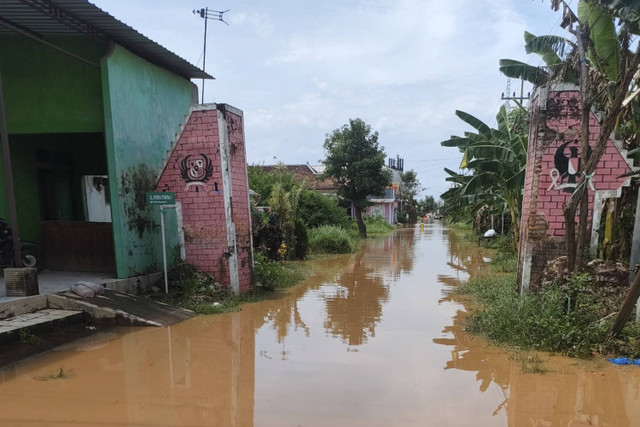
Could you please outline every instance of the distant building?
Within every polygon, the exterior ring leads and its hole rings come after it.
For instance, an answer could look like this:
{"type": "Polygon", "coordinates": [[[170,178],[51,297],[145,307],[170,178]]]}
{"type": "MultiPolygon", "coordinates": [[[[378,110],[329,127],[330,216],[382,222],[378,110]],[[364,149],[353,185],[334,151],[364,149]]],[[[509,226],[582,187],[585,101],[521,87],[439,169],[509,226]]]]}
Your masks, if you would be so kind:
{"type": "MultiPolygon", "coordinates": [[[[322,173],[324,172],[325,166],[321,165],[312,166],[308,164],[298,164],[296,165],[283,165],[286,171],[291,174],[294,180],[299,183],[306,181],[306,187],[307,189],[316,191],[324,195],[336,196],[338,187],[337,181],[333,178],[322,179],[322,173]]],[[[260,166],[265,173],[269,173],[277,170],[281,166],[275,165],[269,165],[265,166],[260,166]]]]}
{"type": "MultiPolygon", "coordinates": [[[[370,197],[369,200],[374,205],[367,207],[363,213],[366,216],[379,216],[383,218],[390,224],[394,224],[398,222],[398,216],[400,212],[400,202],[399,198],[402,190],[402,184],[401,173],[403,172],[404,160],[398,156],[395,159],[391,158],[388,159],[388,165],[384,167],[391,171],[392,176],[391,181],[391,185],[385,189],[383,197],[370,197]]],[[[352,208],[352,216],[354,216],[353,206],[352,208]]]]}

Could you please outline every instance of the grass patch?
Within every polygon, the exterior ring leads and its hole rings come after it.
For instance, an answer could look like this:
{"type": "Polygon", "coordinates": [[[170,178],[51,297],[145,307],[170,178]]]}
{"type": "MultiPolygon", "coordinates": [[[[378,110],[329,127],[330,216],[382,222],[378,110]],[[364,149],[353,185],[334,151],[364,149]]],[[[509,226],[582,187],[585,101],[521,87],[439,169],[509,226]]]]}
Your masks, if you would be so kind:
{"type": "Polygon", "coordinates": [[[472,231],[473,227],[472,223],[470,222],[453,222],[455,223],[448,224],[449,228],[460,231],[472,231]]]}
{"type": "Polygon", "coordinates": [[[569,289],[559,287],[524,295],[518,295],[515,274],[500,276],[494,275],[474,278],[462,287],[461,292],[470,292],[479,308],[471,314],[467,321],[467,329],[484,337],[492,342],[507,344],[526,350],[537,350],[560,353],[577,357],[590,358],[604,340],[607,329],[598,319],[598,302],[589,297],[587,293],[574,293],[569,289]]]}
{"type": "Polygon", "coordinates": [[[512,353],[509,357],[510,360],[512,360],[518,364],[522,372],[525,373],[546,374],[549,371],[544,360],[540,356],[536,354],[516,353],[512,353]]]}
{"type": "Polygon", "coordinates": [[[489,248],[495,250],[495,252],[492,257],[490,264],[492,271],[499,273],[515,273],[517,270],[518,261],[516,248],[511,236],[503,235],[489,243],[489,248]]]}
{"type": "Polygon", "coordinates": [[[35,380],[40,381],[58,380],[63,379],[69,379],[73,376],[72,370],[67,370],[66,371],[64,367],[60,367],[58,371],[56,372],[45,375],[37,376],[34,377],[35,380]]]}
{"type": "Polygon", "coordinates": [[[640,326],[631,319],[617,339],[607,340],[607,334],[615,315],[611,307],[619,307],[624,294],[617,297],[621,300],[612,302],[611,296],[603,293],[607,291],[594,285],[587,274],[575,275],[566,284],[550,286],[535,293],[518,295],[515,274],[493,274],[474,278],[459,287],[459,292],[471,295],[473,309],[467,320],[466,329],[481,336],[494,343],[503,344],[525,350],[536,350],[559,353],[573,357],[589,358],[595,355],[610,355],[640,358],[640,326]]]}
{"type": "Polygon", "coordinates": [[[309,248],[314,253],[327,253],[332,254],[351,253],[356,251],[359,247],[360,241],[356,233],[336,226],[323,226],[309,230],[309,248]]]}
{"type": "Polygon", "coordinates": [[[396,228],[381,217],[379,216],[373,216],[371,217],[365,217],[364,220],[367,230],[367,234],[388,234],[396,228]]]}

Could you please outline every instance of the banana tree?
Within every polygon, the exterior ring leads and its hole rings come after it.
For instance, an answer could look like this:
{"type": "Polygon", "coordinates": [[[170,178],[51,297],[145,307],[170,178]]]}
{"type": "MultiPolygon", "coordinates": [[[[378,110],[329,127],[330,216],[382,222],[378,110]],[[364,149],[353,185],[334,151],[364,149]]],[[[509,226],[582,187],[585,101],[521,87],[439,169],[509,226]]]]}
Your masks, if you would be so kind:
{"type": "Polygon", "coordinates": [[[561,36],[551,35],[536,36],[530,33],[525,31],[524,35],[525,45],[525,49],[528,54],[534,53],[541,57],[546,66],[539,67],[530,65],[520,61],[509,59],[501,59],[499,62],[500,70],[505,76],[524,80],[538,86],[547,84],[552,81],[561,81],[569,83],[578,83],[578,75],[572,67],[576,53],[576,46],[574,42],[561,36]]]}
{"type": "Polygon", "coordinates": [[[458,206],[471,205],[476,209],[486,204],[495,210],[508,210],[511,217],[515,242],[518,238],[526,161],[528,125],[526,123],[526,114],[520,109],[508,111],[503,105],[496,117],[498,126],[495,130],[470,114],[460,111],[455,111],[458,117],[474,128],[477,132],[465,132],[464,137],[453,136],[448,140],[441,142],[441,146],[458,148],[463,154],[461,168],[471,171],[469,175],[458,174],[446,168],[447,181],[454,183],[454,187],[442,195],[443,200],[456,203],[458,206]]]}

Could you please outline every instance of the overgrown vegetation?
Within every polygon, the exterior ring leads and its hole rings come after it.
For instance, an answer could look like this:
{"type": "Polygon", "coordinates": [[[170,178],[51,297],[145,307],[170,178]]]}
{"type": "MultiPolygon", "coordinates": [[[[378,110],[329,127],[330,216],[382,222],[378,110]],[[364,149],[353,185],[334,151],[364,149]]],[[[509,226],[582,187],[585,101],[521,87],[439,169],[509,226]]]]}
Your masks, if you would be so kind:
{"type": "Polygon", "coordinates": [[[368,233],[375,235],[378,234],[387,234],[395,229],[395,227],[387,222],[381,217],[377,216],[371,217],[365,217],[364,221],[366,225],[368,233]]]}
{"type": "Polygon", "coordinates": [[[64,379],[69,379],[73,376],[72,370],[67,370],[61,366],[57,372],[52,373],[33,377],[36,381],[44,381],[64,379]]]}
{"type": "Polygon", "coordinates": [[[198,269],[193,265],[182,263],[173,266],[169,273],[169,294],[160,294],[152,295],[153,299],[172,305],[188,309],[200,314],[216,314],[236,311],[241,304],[261,301],[272,297],[274,290],[290,287],[300,282],[305,277],[305,270],[300,266],[293,263],[283,263],[271,260],[263,254],[257,252],[255,258],[254,281],[255,285],[253,289],[236,294],[216,281],[215,277],[198,269]]]}
{"type": "Polygon", "coordinates": [[[520,370],[524,373],[528,373],[543,374],[548,372],[545,362],[538,354],[528,354],[515,352],[510,355],[510,359],[517,363],[520,367],[520,370]]]}
{"type": "Polygon", "coordinates": [[[359,239],[357,234],[336,226],[326,225],[311,230],[309,238],[310,250],[314,253],[328,253],[335,254],[355,252],[359,246],[359,239]]]}
{"type": "Polygon", "coordinates": [[[537,292],[521,295],[517,291],[515,270],[517,265],[515,252],[507,242],[498,239],[493,244],[498,248],[487,273],[473,278],[459,287],[458,293],[470,295],[472,309],[466,325],[468,331],[482,336],[491,342],[525,350],[536,350],[559,353],[573,357],[588,358],[594,355],[607,355],[624,356],[636,358],[640,357],[640,326],[630,321],[617,339],[608,339],[607,335],[617,309],[625,295],[619,292],[613,293],[608,289],[598,285],[594,279],[586,274],[574,274],[565,283],[555,283],[537,292]]]}

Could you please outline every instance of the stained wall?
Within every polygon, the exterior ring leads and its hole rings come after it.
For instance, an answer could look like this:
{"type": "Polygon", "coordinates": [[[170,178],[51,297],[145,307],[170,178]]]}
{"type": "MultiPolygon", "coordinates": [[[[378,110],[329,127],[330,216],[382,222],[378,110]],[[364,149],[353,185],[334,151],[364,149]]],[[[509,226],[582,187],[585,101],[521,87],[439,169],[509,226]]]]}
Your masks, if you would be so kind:
{"type": "MultiPolygon", "coordinates": [[[[547,261],[566,254],[565,235],[566,226],[563,214],[563,209],[575,189],[583,180],[579,136],[581,124],[580,117],[580,93],[574,85],[554,85],[537,89],[532,100],[531,121],[520,236],[518,279],[521,290],[536,289],[547,261]]],[[[593,176],[584,183],[588,187],[589,205],[588,217],[590,228],[593,224],[593,233],[597,233],[603,203],[606,198],[619,196],[622,187],[629,184],[630,179],[620,176],[630,171],[630,166],[614,141],[610,140],[593,176]]],[[[600,133],[600,122],[593,111],[590,115],[590,145],[594,145],[600,133]]]]}
{"type": "Polygon", "coordinates": [[[251,288],[252,258],[251,231],[245,145],[242,111],[224,104],[207,104],[194,108],[185,125],[158,181],[158,191],[176,192],[176,201],[181,204],[186,261],[215,276],[218,281],[230,287],[237,286],[241,292],[251,288]]]}

